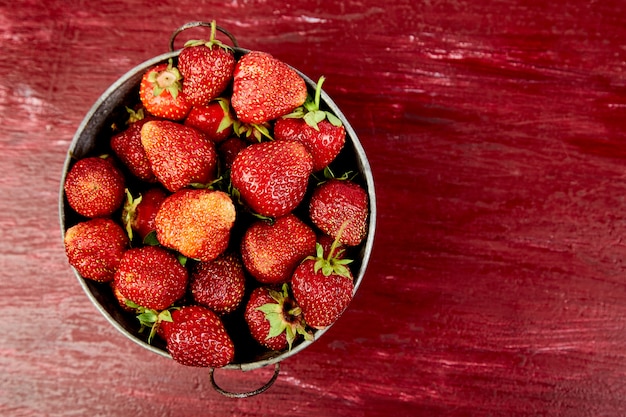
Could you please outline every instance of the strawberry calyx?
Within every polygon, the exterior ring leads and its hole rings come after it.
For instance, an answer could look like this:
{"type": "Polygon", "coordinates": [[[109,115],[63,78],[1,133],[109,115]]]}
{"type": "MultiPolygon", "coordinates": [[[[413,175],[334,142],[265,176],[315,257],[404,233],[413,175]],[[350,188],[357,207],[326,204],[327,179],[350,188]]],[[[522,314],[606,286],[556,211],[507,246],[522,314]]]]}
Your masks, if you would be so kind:
{"type": "Polygon", "coordinates": [[[168,61],[168,65],[163,71],[151,71],[148,76],[148,81],[154,85],[153,94],[157,96],[161,95],[163,91],[167,91],[175,100],[182,89],[182,76],[179,70],[174,66],[171,57],[168,61]]]}
{"type": "Polygon", "coordinates": [[[341,226],[336,237],[331,246],[326,257],[324,257],[324,248],[318,241],[316,244],[316,255],[305,258],[307,260],[311,260],[315,261],[314,266],[314,272],[317,273],[321,271],[324,276],[328,276],[334,274],[350,279],[352,279],[350,271],[346,265],[352,263],[353,259],[342,258],[345,249],[336,250],[340,243],[341,237],[348,223],[346,220],[341,226]]]}
{"type": "Polygon", "coordinates": [[[146,329],[151,329],[147,340],[150,345],[157,332],[159,327],[162,322],[171,322],[173,321],[171,313],[172,311],[180,309],[179,307],[173,307],[160,311],[154,309],[150,309],[139,305],[128,299],[124,301],[127,307],[134,309],[137,314],[137,318],[141,326],[138,333],[142,333],[146,329]]]}
{"type": "Polygon", "coordinates": [[[230,109],[230,101],[222,97],[215,99],[219,104],[224,114],[224,115],[216,131],[218,133],[220,133],[234,125],[235,121],[231,114],[230,109]]]}
{"type": "Polygon", "coordinates": [[[318,131],[319,131],[318,123],[322,122],[323,120],[327,120],[334,126],[340,127],[342,124],[341,120],[331,112],[322,110],[320,108],[322,85],[325,81],[325,77],[321,76],[316,85],[315,94],[313,98],[309,95],[303,105],[297,108],[292,112],[282,117],[285,118],[302,118],[309,126],[318,131]]]}
{"type": "Polygon", "coordinates": [[[301,308],[297,305],[295,301],[289,294],[288,286],[285,282],[282,287],[282,291],[270,290],[269,294],[277,303],[268,303],[256,308],[265,314],[265,318],[270,322],[270,329],[266,339],[278,336],[285,332],[289,351],[291,351],[294,342],[298,335],[302,335],[306,341],[313,341],[313,334],[307,330],[301,308]]]}
{"type": "Polygon", "coordinates": [[[123,207],[122,214],[122,222],[124,226],[130,241],[134,240],[133,239],[133,228],[132,226],[135,220],[137,215],[136,211],[138,206],[142,200],[142,195],[139,195],[136,199],[127,188],[125,190],[126,196],[126,200],[123,207]]]}
{"type": "Polygon", "coordinates": [[[209,40],[199,40],[201,39],[187,41],[184,45],[184,47],[188,47],[205,46],[211,49],[215,46],[223,49],[227,51],[233,51],[233,48],[225,44],[216,38],[217,28],[216,22],[214,19],[211,23],[211,27],[210,36],[209,40]]]}
{"type": "Polygon", "coordinates": [[[125,108],[129,115],[129,117],[126,122],[127,125],[130,125],[139,121],[143,120],[145,116],[143,107],[141,108],[135,111],[135,110],[126,106],[125,108]]]}
{"type": "Polygon", "coordinates": [[[156,230],[152,230],[145,236],[142,243],[147,246],[160,246],[160,242],[158,241],[157,234],[156,230]]]}
{"type": "Polygon", "coordinates": [[[269,130],[270,124],[267,122],[260,124],[248,123],[244,123],[236,119],[233,124],[233,131],[238,137],[243,138],[249,141],[254,142],[261,142],[265,138],[269,140],[274,140],[269,130]]]}
{"type": "Polygon", "coordinates": [[[207,183],[190,183],[189,185],[191,188],[198,189],[221,190],[224,182],[225,178],[224,176],[219,176],[219,177],[207,183]]]}
{"type": "Polygon", "coordinates": [[[321,185],[325,182],[333,179],[343,181],[351,181],[355,179],[358,174],[357,172],[349,171],[345,171],[341,176],[337,176],[331,169],[328,165],[323,171],[323,178],[321,179],[314,174],[311,175],[317,180],[317,185],[321,185]]]}

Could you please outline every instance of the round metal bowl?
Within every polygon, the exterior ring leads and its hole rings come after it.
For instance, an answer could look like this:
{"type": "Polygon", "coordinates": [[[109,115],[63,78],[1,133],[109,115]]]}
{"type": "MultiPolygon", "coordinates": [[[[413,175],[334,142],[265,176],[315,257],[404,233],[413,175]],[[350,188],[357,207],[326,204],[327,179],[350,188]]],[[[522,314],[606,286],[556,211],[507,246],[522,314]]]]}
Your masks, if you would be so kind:
{"type": "MultiPolygon", "coordinates": [[[[145,71],[154,66],[172,59],[176,62],[180,50],[162,54],[140,64],[125,74],[107,89],[94,104],[85,116],[77,130],[69,147],[63,170],[59,200],[59,211],[62,236],[67,229],[82,219],[68,206],[63,189],[66,175],[74,161],[87,156],[110,152],[109,143],[112,134],[111,125],[123,126],[127,117],[126,106],[133,107],[138,101],[138,94],[140,81],[145,71]]],[[[332,165],[337,172],[350,170],[358,174],[355,180],[365,188],[369,197],[369,214],[368,235],[355,251],[354,262],[350,265],[355,279],[353,292],[357,291],[363,279],[373,246],[376,223],[376,202],[373,177],[366,154],[355,132],[342,112],[328,95],[322,90],[321,99],[321,106],[334,113],[344,124],[346,131],[346,145],[332,165]]],[[[107,320],[121,333],[144,348],[156,354],[171,358],[163,342],[158,337],[148,345],[146,332],[139,333],[140,326],[136,316],[123,310],[108,285],[83,278],[75,269],[76,277],[90,300],[107,320]]],[[[314,341],[301,341],[295,344],[290,351],[278,352],[262,349],[250,338],[243,318],[234,319],[224,318],[225,325],[235,344],[236,352],[235,361],[222,369],[250,370],[274,364],[276,371],[269,385],[275,380],[278,373],[278,363],[298,353],[319,339],[330,327],[314,332],[314,341]]],[[[304,79],[311,95],[315,91],[316,83],[304,74],[294,68],[304,79]]],[[[234,46],[236,59],[250,51],[234,46]]],[[[250,393],[229,395],[231,396],[249,396],[259,392],[250,393]]],[[[214,384],[217,390],[226,395],[230,394],[222,390],[214,384]]],[[[211,368],[211,378],[214,383],[213,372],[211,368]]]]}

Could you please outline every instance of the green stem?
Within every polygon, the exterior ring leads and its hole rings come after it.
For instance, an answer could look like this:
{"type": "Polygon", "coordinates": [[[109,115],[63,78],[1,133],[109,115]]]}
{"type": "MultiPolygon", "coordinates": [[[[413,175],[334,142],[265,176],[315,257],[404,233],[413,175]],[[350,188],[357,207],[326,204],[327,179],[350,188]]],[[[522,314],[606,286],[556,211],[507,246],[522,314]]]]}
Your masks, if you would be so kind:
{"type": "Polygon", "coordinates": [[[341,226],[338,232],[336,237],[333,242],[329,251],[328,257],[326,259],[329,263],[332,258],[335,250],[346,227],[347,227],[348,221],[347,219],[341,226]]]}
{"type": "Polygon", "coordinates": [[[321,76],[318,81],[316,87],[315,100],[314,98],[315,106],[316,110],[320,110],[319,109],[321,94],[321,87],[324,81],[325,81],[325,77],[321,76]]]}
{"type": "Polygon", "coordinates": [[[212,20],[211,24],[210,41],[211,42],[213,42],[215,40],[216,34],[216,20],[212,20]]]}

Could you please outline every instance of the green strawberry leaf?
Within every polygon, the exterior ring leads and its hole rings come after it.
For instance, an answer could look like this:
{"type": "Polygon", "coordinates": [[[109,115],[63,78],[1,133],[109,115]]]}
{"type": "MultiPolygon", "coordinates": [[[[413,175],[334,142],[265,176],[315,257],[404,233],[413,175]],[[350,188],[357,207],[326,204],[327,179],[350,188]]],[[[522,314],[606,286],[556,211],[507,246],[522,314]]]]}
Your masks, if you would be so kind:
{"type": "Polygon", "coordinates": [[[128,113],[129,113],[129,117],[127,121],[126,122],[127,125],[129,125],[136,122],[141,120],[145,117],[143,108],[141,108],[136,111],[128,107],[125,107],[128,113]]]}
{"type": "Polygon", "coordinates": [[[318,123],[322,121],[326,118],[326,114],[324,111],[318,110],[314,110],[316,111],[311,111],[306,114],[305,113],[304,119],[308,125],[318,131],[319,131],[318,123]]]}
{"type": "Polygon", "coordinates": [[[143,240],[143,244],[150,246],[158,246],[161,244],[160,243],[157,238],[157,234],[155,230],[154,230],[147,234],[143,240]]]}
{"type": "Polygon", "coordinates": [[[166,321],[167,322],[173,322],[171,311],[168,309],[164,310],[163,310],[158,316],[160,322],[166,321]]]}
{"type": "Polygon", "coordinates": [[[333,270],[334,273],[343,277],[350,278],[350,272],[348,268],[343,265],[334,265],[333,270]]]}
{"type": "Polygon", "coordinates": [[[298,107],[294,110],[294,111],[283,116],[281,117],[284,118],[303,118],[306,112],[305,113],[305,108],[302,106],[298,107]]]}
{"type": "Polygon", "coordinates": [[[316,254],[318,258],[323,258],[324,250],[322,245],[318,242],[316,242],[316,254]]]}
{"type": "Polygon", "coordinates": [[[155,323],[156,323],[158,316],[157,312],[155,310],[147,309],[143,309],[142,313],[137,315],[137,318],[142,325],[148,327],[155,323]]]}
{"type": "Polygon", "coordinates": [[[330,112],[325,112],[326,118],[331,124],[337,127],[343,126],[341,121],[337,116],[330,112]]]}
{"type": "Polygon", "coordinates": [[[277,303],[267,303],[255,309],[258,310],[266,314],[279,313],[282,311],[281,306],[277,303]]]}

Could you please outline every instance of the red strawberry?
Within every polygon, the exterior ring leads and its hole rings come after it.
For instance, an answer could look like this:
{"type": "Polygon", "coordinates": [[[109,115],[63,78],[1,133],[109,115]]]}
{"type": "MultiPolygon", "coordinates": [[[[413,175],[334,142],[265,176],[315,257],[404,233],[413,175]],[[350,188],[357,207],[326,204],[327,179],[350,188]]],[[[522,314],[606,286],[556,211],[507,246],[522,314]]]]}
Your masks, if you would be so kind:
{"type": "Polygon", "coordinates": [[[226,88],[232,78],[235,65],[233,50],[215,38],[216,32],[216,26],[213,20],[211,27],[211,33],[209,41],[201,40],[188,41],[180,53],[178,59],[178,66],[183,77],[183,91],[194,106],[207,104],[211,100],[218,97],[226,88]]]}
{"type": "Polygon", "coordinates": [[[217,154],[214,144],[201,133],[194,129],[171,121],[149,121],[143,125],[141,132],[141,141],[149,160],[153,171],[158,179],[168,190],[173,192],[195,183],[205,184],[214,179],[217,163],[217,154]]]}
{"type": "Polygon", "coordinates": [[[166,309],[185,294],[188,280],[187,270],[181,265],[175,254],[163,248],[156,246],[145,246],[138,248],[132,248],[125,252],[115,276],[115,286],[122,296],[138,305],[149,309],[160,310],[166,309]]]}
{"type": "Polygon", "coordinates": [[[309,206],[310,219],[320,230],[336,239],[343,224],[347,224],[339,242],[349,246],[357,246],[367,234],[368,198],[365,190],[357,184],[348,180],[332,179],[317,186],[312,195],[309,206]]]}
{"type": "Polygon", "coordinates": [[[147,190],[137,198],[134,199],[130,191],[126,190],[127,199],[122,214],[122,221],[125,226],[128,236],[132,241],[134,232],[135,230],[143,241],[149,233],[156,230],[155,223],[156,215],[161,204],[167,196],[167,193],[159,187],[154,187],[147,190]]]}
{"type": "Polygon", "coordinates": [[[195,263],[192,269],[190,280],[190,288],[193,299],[198,303],[209,308],[217,314],[226,314],[236,309],[241,302],[244,294],[245,280],[243,266],[240,260],[234,254],[227,254],[219,257],[212,261],[195,263]]]}
{"type": "Polygon", "coordinates": [[[254,278],[263,283],[273,284],[287,282],[290,278],[296,266],[306,257],[315,253],[316,235],[312,229],[291,213],[276,219],[273,223],[260,220],[252,224],[246,231],[241,243],[241,251],[242,259],[246,268],[254,278]]]}
{"type": "Polygon", "coordinates": [[[296,140],[302,142],[307,148],[313,157],[313,171],[320,171],[330,164],[337,156],[345,144],[346,132],[339,118],[329,112],[320,109],[321,86],[325,77],[321,77],[317,84],[315,99],[308,98],[306,102],[292,113],[276,120],[274,127],[274,139],[279,140],[296,140]]]}
{"type": "Polygon", "coordinates": [[[295,300],[301,308],[308,326],[318,329],[324,328],[335,322],[348,305],[352,298],[354,289],[353,278],[351,272],[345,265],[352,261],[348,259],[338,259],[331,257],[324,258],[322,245],[317,244],[317,257],[309,257],[298,266],[293,275],[291,283],[295,300]]]}
{"type": "Polygon", "coordinates": [[[110,158],[106,157],[87,157],[76,162],[69,171],[65,179],[64,190],[70,207],[83,216],[91,218],[109,216],[120,207],[124,198],[124,190],[125,180],[123,175],[110,158]]]}
{"type": "Polygon", "coordinates": [[[343,126],[335,126],[326,120],[321,121],[318,125],[316,129],[308,125],[304,119],[288,118],[281,118],[276,121],[274,128],[274,138],[277,140],[297,140],[305,145],[313,157],[313,171],[320,171],[330,164],[336,157],[344,146],[345,140],[345,130],[343,126]]]}
{"type": "Polygon", "coordinates": [[[73,266],[82,277],[100,282],[111,282],[128,245],[128,238],[121,227],[115,222],[108,218],[96,218],[79,223],[66,230],[64,237],[64,245],[69,264],[73,266]]]}
{"type": "Polygon", "coordinates": [[[168,324],[164,333],[166,335],[167,349],[174,360],[186,366],[203,367],[223,367],[234,360],[234,345],[219,317],[209,309],[199,306],[185,306],[172,314],[173,322],[168,324]]]}
{"type": "Polygon", "coordinates": [[[237,154],[246,147],[248,146],[248,142],[244,140],[237,137],[233,136],[220,143],[217,148],[218,156],[221,161],[223,166],[225,170],[230,170],[233,162],[237,154]]]}
{"type": "Polygon", "coordinates": [[[139,96],[142,104],[149,113],[155,116],[171,120],[182,120],[187,114],[191,108],[191,104],[182,91],[181,81],[182,77],[178,69],[174,67],[171,58],[168,63],[159,64],[145,72],[141,80],[139,96]]]}
{"type": "Polygon", "coordinates": [[[252,51],[243,56],[236,64],[233,77],[233,90],[231,102],[239,120],[244,123],[261,124],[291,112],[305,102],[307,95],[306,85],[302,77],[293,69],[285,63],[264,52],[252,51]]]}
{"type": "Polygon", "coordinates": [[[244,317],[253,338],[262,345],[272,350],[279,351],[289,348],[290,351],[298,335],[303,335],[306,340],[313,340],[312,334],[306,331],[301,311],[288,292],[286,283],[281,291],[268,287],[261,287],[254,289],[246,306],[244,317]]]}
{"type": "Polygon", "coordinates": [[[144,149],[141,143],[141,127],[148,121],[154,118],[150,116],[144,116],[143,108],[137,111],[127,108],[130,115],[127,128],[121,132],[116,134],[111,138],[110,145],[116,155],[126,166],[132,174],[141,180],[148,182],[156,182],[156,178],[152,170],[144,149]]]}
{"type": "Polygon", "coordinates": [[[205,134],[207,138],[216,143],[224,140],[232,134],[234,119],[230,112],[229,101],[224,98],[219,98],[204,105],[197,105],[193,107],[184,121],[184,125],[192,127],[205,134]]]}
{"type": "Polygon", "coordinates": [[[231,171],[231,181],[245,203],[254,211],[262,216],[278,217],[291,212],[302,200],[306,191],[309,177],[312,172],[312,156],[301,143],[293,141],[275,141],[252,144],[240,152],[234,160],[231,171]]]}
{"type": "Polygon", "coordinates": [[[201,306],[192,305],[188,305],[183,308],[173,309],[171,313],[171,320],[163,321],[160,325],[158,329],[158,334],[166,341],[169,336],[170,331],[174,325],[174,321],[179,323],[195,317],[202,316],[206,310],[201,306]]]}
{"type": "Polygon", "coordinates": [[[158,241],[164,246],[171,248],[188,257],[207,262],[213,260],[225,251],[229,243],[230,231],[234,224],[236,213],[234,205],[229,196],[224,192],[205,189],[183,189],[171,195],[162,203],[155,220],[158,241]]]}

